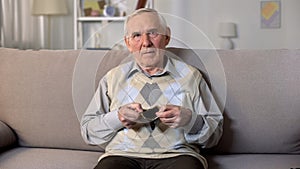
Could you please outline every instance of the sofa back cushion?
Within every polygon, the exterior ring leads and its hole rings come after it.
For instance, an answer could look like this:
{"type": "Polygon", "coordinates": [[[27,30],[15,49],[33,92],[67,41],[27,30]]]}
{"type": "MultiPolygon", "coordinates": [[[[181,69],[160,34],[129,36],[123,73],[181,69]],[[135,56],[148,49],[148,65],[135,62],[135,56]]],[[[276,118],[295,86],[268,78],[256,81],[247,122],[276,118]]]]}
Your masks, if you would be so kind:
{"type": "MultiPolygon", "coordinates": [[[[79,149],[101,151],[100,148],[86,145],[81,138],[79,120],[90,100],[101,77],[112,67],[117,65],[128,56],[128,51],[87,51],[61,50],[57,51],[43,50],[38,51],[9,49],[2,49],[0,51],[0,119],[13,129],[17,134],[20,146],[79,149]]],[[[300,89],[300,50],[247,50],[217,51],[223,66],[223,72],[218,73],[207,70],[207,65],[200,63],[197,54],[209,59],[216,56],[216,51],[211,50],[187,50],[173,48],[169,50],[189,63],[197,67],[211,80],[212,78],[225,75],[226,79],[225,85],[221,80],[219,84],[212,84],[212,90],[215,91],[214,86],[225,86],[226,93],[224,116],[224,134],[219,144],[213,151],[217,153],[300,153],[300,125],[299,121],[300,117],[300,89]]],[[[220,92],[215,92],[217,99],[222,107],[222,101],[219,97],[220,92]]]]}
{"type": "Polygon", "coordinates": [[[219,67],[219,64],[214,50],[192,50],[172,49],[171,51],[175,53],[190,64],[199,67],[202,71],[205,66],[205,73],[210,81],[212,90],[221,109],[225,102],[224,117],[224,133],[218,145],[212,151],[216,153],[300,153],[300,87],[300,50],[217,50],[218,56],[222,63],[223,69],[219,67]],[[226,96],[224,101],[222,86],[225,83],[221,80],[225,80],[226,96]],[[201,64],[197,60],[199,57],[203,64],[201,64]],[[216,71],[223,70],[224,72],[216,71]]]}
{"type": "Polygon", "coordinates": [[[218,51],[225,69],[227,88],[227,94],[225,110],[224,134],[222,140],[215,150],[224,153],[300,153],[300,87],[300,50],[244,50],[218,51]]]}
{"type": "Polygon", "coordinates": [[[75,149],[80,149],[99,150],[95,147],[87,146],[82,139],[80,133],[80,125],[73,107],[72,96],[72,79],[74,67],[79,51],[66,50],[64,51],[56,51],[44,50],[36,51],[28,50],[6,49],[1,48],[0,53],[0,119],[12,128],[16,132],[20,146],[33,147],[64,148],[75,149]]]}

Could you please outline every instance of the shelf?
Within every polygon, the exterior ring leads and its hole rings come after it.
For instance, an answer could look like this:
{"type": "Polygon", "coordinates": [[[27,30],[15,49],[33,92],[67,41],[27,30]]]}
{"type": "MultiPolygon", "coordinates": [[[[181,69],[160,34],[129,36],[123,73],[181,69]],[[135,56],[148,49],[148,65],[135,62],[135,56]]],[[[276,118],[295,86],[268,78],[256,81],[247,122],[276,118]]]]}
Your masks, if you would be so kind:
{"type": "Polygon", "coordinates": [[[123,21],[127,18],[125,17],[78,17],[77,20],[78,21],[82,22],[93,21],[123,21]]]}
{"type": "MultiPolygon", "coordinates": [[[[74,31],[73,35],[74,43],[74,49],[88,48],[90,50],[99,50],[98,45],[99,44],[95,45],[96,42],[100,41],[101,49],[107,47],[109,48],[117,43],[122,39],[123,41],[124,36],[123,31],[124,27],[124,23],[127,17],[127,16],[105,17],[107,16],[84,16],[84,9],[83,11],[84,4],[84,0],[74,0],[73,7],[73,21],[74,31]],[[101,35],[98,39],[94,35],[101,28],[101,35]]],[[[134,8],[135,3],[134,1],[118,0],[110,0],[117,4],[117,8],[121,11],[125,11],[125,13],[131,13],[134,8]]],[[[148,7],[153,9],[153,0],[148,0],[148,7]]],[[[99,0],[88,0],[94,3],[99,0]]]]}

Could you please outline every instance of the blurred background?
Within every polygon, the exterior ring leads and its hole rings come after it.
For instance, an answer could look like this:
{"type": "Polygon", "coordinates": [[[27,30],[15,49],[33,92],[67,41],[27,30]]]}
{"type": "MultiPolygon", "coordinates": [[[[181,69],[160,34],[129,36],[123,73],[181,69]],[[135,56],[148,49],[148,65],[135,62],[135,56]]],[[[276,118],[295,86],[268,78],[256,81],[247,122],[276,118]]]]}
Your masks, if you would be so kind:
{"type": "MultiPolygon", "coordinates": [[[[300,49],[300,0],[279,0],[273,1],[251,0],[149,0],[144,2],[146,7],[153,8],[164,14],[171,27],[175,39],[174,46],[188,46],[192,48],[209,48],[232,49],[300,49]],[[201,38],[205,38],[210,43],[201,43],[201,38]],[[194,34],[202,34],[197,36],[194,34]]],[[[0,46],[4,47],[24,49],[73,49],[88,48],[95,49],[112,48],[119,42],[122,49],[123,29],[123,24],[126,16],[137,8],[138,3],[143,3],[143,1],[135,0],[0,0],[0,46]]]]}

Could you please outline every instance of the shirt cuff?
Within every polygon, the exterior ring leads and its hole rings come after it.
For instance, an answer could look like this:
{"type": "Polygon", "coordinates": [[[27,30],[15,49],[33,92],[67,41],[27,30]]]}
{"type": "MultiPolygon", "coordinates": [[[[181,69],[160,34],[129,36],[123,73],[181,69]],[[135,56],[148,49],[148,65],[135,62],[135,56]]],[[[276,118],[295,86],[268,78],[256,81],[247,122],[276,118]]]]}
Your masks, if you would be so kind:
{"type": "Polygon", "coordinates": [[[192,116],[190,122],[184,127],[183,128],[185,133],[188,134],[195,134],[199,132],[199,131],[203,126],[204,121],[203,120],[202,116],[197,114],[196,112],[192,112],[192,116]]]}
{"type": "Polygon", "coordinates": [[[105,120],[111,128],[117,131],[118,130],[119,130],[124,127],[118,117],[118,110],[113,110],[115,111],[112,111],[106,114],[105,119],[105,120]]]}

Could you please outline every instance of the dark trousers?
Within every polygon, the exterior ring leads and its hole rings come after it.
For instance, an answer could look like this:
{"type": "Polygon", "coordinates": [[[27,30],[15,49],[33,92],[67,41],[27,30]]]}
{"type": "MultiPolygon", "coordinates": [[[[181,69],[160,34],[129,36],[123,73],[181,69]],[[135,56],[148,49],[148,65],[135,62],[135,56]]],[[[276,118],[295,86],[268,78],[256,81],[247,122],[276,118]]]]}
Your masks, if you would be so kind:
{"type": "Polygon", "coordinates": [[[159,159],[154,159],[136,158],[120,156],[109,156],[102,159],[100,161],[95,168],[96,169],[204,169],[204,168],[201,162],[196,158],[192,156],[185,155],[181,155],[176,157],[159,159]]]}

